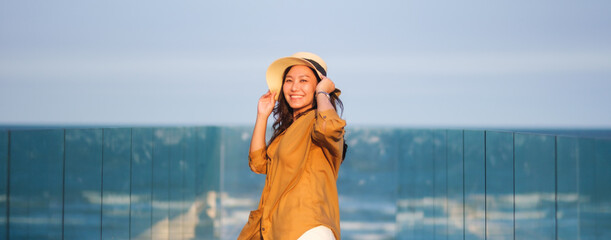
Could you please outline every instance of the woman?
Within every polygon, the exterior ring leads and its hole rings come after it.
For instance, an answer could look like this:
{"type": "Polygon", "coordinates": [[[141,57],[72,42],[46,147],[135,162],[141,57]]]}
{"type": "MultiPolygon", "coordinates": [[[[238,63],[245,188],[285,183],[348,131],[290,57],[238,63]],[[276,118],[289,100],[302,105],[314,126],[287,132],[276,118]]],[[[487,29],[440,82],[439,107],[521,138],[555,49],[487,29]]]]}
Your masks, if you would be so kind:
{"type": "Polygon", "coordinates": [[[267,71],[267,82],[270,90],[259,99],[257,115],[249,152],[249,165],[253,172],[267,175],[258,210],[252,212],[238,239],[340,239],[339,210],[336,182],[339,168],[345,155],[344,134],[345,121],[340,118],[336,111],[336,105],[343,106],[338,97],[340,92],[332,81],[326,77],[326,64],[321,58],[311,53],[301,52],[288,57],[279,59],[272,63],[267,71]],[[273,133],[268,146],[265,142],[266,122],[273,111],[275,119],[273,126],[273,133]]]}

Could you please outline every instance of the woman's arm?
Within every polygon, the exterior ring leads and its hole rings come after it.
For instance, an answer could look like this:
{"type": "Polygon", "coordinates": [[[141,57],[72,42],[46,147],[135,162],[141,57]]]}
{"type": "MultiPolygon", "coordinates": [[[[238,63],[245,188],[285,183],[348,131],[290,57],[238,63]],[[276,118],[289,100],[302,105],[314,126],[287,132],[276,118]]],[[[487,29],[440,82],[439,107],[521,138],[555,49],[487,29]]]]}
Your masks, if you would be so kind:
{"type": "Polygon", "coordinates": [[[257,116],[253,133],[250,146],[250,153],[261,149],[266,146],[265,140],[265,136],[267,124],[267,121],[275,105],[275,97],[276,93],[272,93],[269,91],[259,99],[258,106],[257,116]]]}
{"type": "Polygon", "coordinates": [[[335,84],[328,78],[327,77],[323,77],[323,79],[317,84],[316,89],[317,110],[320,112],[327,110],[335,110],[332,105],[328,96],[324,94],[319,94],[319,92],[323,92],[330,93],[334,91],[335,89],[335,84]]]}
{"type": "MultiPolygon", "coordinates": [[[[324,154],[329,158],[336,171],[341,164],[343,157],[344,137],[344,129],[346,122],[340,118],[331,103],[329,97],[321,93],[316,95],[317,103],[317,116],[312,134],[312,138],[318,145],[322,147],[324,154]]],[[[326,77],[317,85],[316,92],[324,92],[329,93],[335,91],[335,84],[326,77]]]]}

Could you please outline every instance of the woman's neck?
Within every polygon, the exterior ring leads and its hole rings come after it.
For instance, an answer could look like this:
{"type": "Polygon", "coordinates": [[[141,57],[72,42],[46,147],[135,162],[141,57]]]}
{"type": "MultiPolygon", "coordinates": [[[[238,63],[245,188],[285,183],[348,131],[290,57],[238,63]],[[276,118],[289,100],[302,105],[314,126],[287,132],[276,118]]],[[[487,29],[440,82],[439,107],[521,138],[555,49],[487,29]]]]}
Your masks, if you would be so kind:
{"type": "Polygon", "coordinates": [[[293,115],[293,121],[297,120],[300,117],[310,111],[314,109],[313,107],[305,110],[302,110],[298,112],[294,112],[293,115]]]}

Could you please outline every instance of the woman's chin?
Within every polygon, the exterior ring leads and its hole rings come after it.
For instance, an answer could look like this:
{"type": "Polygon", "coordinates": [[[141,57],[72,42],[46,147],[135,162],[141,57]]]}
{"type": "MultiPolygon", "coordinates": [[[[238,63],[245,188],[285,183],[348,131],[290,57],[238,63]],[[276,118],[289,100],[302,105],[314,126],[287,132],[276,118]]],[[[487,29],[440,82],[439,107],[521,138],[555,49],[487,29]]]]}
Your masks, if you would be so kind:
{"type": "Polygon", "coordinates": [[[305,108],[307,104],[297,101],[290,103],[289,101],[289,105],[292,109],[296,110],[300,109],[305,108]]]}

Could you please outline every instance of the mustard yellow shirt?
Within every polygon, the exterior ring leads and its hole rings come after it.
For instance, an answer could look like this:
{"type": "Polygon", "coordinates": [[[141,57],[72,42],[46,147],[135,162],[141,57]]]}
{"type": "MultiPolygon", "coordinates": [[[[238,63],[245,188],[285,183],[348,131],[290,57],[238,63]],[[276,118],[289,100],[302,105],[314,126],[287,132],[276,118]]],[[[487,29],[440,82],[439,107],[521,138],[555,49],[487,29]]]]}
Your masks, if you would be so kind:
{"type": "Polygon", "coordinates": [[[331,229],[338,240],[340,239],[340,220],[338,198],[336,183],[339,169],[342,161],[345,121],[341,119],[333,109],[321,112],[313,110],[298,118],[287,129],[265,148],[249,153],[249,165],[253,172],[267,175],[259,206],[263,208],[261,224],[261,234],[265,240],[281,239],[294,240],[310,229],[322,225],[331,229]]]}

